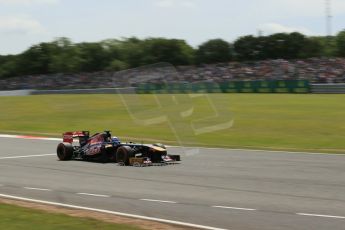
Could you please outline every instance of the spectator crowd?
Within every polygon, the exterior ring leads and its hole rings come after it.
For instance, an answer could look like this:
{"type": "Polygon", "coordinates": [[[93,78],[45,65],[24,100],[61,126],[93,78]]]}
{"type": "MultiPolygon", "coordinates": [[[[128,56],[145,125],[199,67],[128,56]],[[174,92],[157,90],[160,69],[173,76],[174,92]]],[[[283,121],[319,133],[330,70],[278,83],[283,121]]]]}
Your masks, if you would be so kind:
{"type": "Polygon", "coordinates": [[[201,82],[211,82],[240,81],[263,80],[308,80],[312,83],[345,83],[345,58],[310,58],[312,59],[294,60],[285,60],[281,59],[249,62],[234,62],[208,65],[192,66],[182,66],[174,67],[167,64],[160,64],[129,70],[118,72],[96,72],[92,73],[60,74],[25,76],[4,79],[0,79],[0,90],[44,89],[71,89],[127,87],[134,86],[141,83],[163,83],[182,82],[186,83],[201,82]]]}

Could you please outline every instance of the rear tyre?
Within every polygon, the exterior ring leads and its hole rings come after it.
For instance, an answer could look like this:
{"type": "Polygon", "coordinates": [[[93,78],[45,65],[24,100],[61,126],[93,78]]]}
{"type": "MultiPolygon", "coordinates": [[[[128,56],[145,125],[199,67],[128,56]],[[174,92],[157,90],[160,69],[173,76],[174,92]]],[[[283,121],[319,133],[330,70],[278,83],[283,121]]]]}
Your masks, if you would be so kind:
{"type": "Polygon", "coordinates": [[[64,161],[71,160],[73,153],[73,148],[72,144],[68,143],[60,143],[57,147],[57,155],[59,159],[59,160],[64,161]]]}
{"type": "Polygon", "coordinates": [[[118,148],[116,152],[116,161],[120,164],[129,165],[129,158],[134,156],[134,152],[131,147],[127,146],[122,146],[118,148]]]}

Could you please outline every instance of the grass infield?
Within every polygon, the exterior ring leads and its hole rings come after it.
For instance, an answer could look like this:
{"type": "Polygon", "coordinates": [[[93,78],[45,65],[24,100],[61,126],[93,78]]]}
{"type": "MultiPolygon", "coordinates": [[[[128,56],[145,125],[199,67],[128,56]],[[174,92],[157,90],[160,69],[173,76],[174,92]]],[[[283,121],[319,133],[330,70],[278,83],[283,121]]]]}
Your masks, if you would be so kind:
{"type": "Polygon", "coordinates": [[[23,229],[28,230],[58,230],[62,229],[77,230],[92,230],[96,229],[109,230],[139,230],[139,228],[131,227],[126,225],[120,224],[108,223],[89,218],[83,218],[68,216],[69,215],[51,213],[17,206],[5,204],[0,204],[0,229],[13,230],[23,229]]]}
{"type": "MultiPolygon", "coordinates": [[[[168,144],[176,144],[176,138],[170,127],[174,127],[177,135],[185,145],[190,145],[231,148],[267,149],[276,150],[345,153],[345,143],[344,139],[345,129],[345,95],[288,94],[208,94],[212,102],[202,97],[193,97],[191,102],[186,95],[157,95],[158,99],[151,95],[141,95],[137,98],[127,95],[123,98],[119,95],[55,95],[12,97],[0,97],[0,132],[50,136],[60,136],[62,132],[73,130],[88,130],[93,131],[111,130],[124,141],[129,140],[151,142],[162,142],[168,144]],[[233,127],[195,135],[190,133],[188,127],[193,120],[197,120],[214,115],[211,111],[212,106],[222,109],[226,108],[229,113],[222,115],[228,116],[228,120],[233,120],[233,127]],[[186,115],[184,119],[184,125],[174,123],[176,118],[175,113],[183,115],[193,103],[193,111],[186,115]],[[172,117],[173,122],[164,122],[164,115],[172,117]],[[124,104],[124,101],[130,109],[130,115],[124,104]]],[[[203,126],[214,126],[215,119],[201,121],[203,126]]]]}

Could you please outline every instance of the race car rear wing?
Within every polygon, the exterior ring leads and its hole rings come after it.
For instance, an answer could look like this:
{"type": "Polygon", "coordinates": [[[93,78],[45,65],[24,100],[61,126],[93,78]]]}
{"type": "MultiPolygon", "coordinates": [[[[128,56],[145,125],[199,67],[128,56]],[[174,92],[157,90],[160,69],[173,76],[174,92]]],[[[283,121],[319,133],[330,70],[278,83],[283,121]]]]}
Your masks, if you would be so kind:
{"type": "Polygon", "coordinates": [[[90,134],[90,132],[88,131],[76,131],[72,132],[67,132],[63,133],[63,142],[72,143],[73,143],[73,139],[76,138],[81,138],[79,137],[88,138],[90,134]]]}

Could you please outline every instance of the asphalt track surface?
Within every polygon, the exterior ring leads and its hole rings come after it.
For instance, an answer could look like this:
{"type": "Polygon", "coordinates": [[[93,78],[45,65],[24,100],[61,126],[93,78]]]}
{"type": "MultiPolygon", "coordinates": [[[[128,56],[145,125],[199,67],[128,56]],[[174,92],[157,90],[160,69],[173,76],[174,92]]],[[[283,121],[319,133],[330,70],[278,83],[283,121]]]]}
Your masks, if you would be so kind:
{"type": "MultiPolygon", "coordinates": [[[[215,149],[199,149],[199,154],[182,154],[182,163],[177,165],[148,167],[122,167],[112,163],[107,164],[76,161],[61,162],[57,160],[55,153],[57,141],[32,140],[0,138],[0,193],[10,195],[93,208],[185,222],[225,229],[248,230],[258,229],[263,230],[322,229],[345,230],[345,156],[332,154],[314,154],[215,149]]],[[[184,152],[179,148],[169,148],[170,153],[184,152]]]]}

